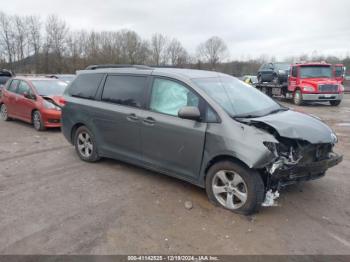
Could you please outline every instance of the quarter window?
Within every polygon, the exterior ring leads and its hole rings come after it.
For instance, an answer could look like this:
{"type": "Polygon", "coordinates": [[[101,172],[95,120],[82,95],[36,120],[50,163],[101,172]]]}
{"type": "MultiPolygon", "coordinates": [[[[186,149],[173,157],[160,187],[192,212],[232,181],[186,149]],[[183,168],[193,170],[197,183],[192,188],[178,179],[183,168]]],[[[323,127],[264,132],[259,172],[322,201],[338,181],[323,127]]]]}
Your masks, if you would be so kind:
{"type": "Polygon", "coordinates": [[[192,106],[199,107],[199,97],[191,91],[186,87],[177,82],[165,79],[156,78],[153,83],[150,105],[150,109],[153,111],[170,115],[177,116],[180,109],[185,106],[192,106]]]}
{"type": "Polygon", "coordinates": [[[72,83],[68,90],[69,95],[76,97],[90,99],[94,99],[98,88],[104,75],[105,74],[90,73],[88,74],[81,74],[77,76],[77,77],[72,83]]]}
{"type": "Polygon", "coordinates": [[[8,87],[8,91],[15,93],[17,89],[17,87],[19,80],[12,80],[8,87]]]}
{"type": "Polygon", "coordinates": [[[140,108],[143,106],[145,86],[146,84],[146,77],[142,76],[127,76],[111,75],[107,77],[102,96],[102,100],[105,101],[127,106],[135,107],[140,108]]]}

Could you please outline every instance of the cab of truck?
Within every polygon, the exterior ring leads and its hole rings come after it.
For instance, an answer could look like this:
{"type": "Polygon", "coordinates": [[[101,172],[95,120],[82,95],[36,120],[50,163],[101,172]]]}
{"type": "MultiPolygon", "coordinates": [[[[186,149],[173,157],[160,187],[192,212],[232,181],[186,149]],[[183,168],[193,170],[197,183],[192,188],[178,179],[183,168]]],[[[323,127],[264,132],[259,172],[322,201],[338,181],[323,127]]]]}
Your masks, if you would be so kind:
{"type": "Polygon", "coordinates": [[[293,101],[297,106],[307,102],[318,101],[328,101],[333,106],[337,106],[340,104],[343,97],[344,87],[335,77],[332,65],[324,62],[312,62],[308,63],[297,63],[292,65],[288,82],[288,90],[287,90],[289,97],[293,99],[293,101]]]}

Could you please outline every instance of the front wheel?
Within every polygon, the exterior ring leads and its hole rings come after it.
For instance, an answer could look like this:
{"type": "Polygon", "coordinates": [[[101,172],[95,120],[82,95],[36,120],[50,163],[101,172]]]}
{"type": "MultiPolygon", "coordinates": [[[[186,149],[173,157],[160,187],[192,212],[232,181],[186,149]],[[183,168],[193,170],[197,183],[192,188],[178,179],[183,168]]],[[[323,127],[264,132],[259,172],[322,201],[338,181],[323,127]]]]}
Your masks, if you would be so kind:
{"type": "Polygon", "coordinates": [[[76,151],[79,157],[84,161],[91,162],[95,162],[99,160],[100,158],[98,155],[97,150],[97,146],[94,137],[92,133],[87,127],[83,126],[81,126],[76,130],[74,138],[74,142],[76,151]]]}
{"type": "Polygon", "coordinates": [[[333,101],[329,101],[331,106],[338,106],[341,102],[341,100],[331,100],[333,101]]]}
{"type": "Polygon", "coordinates": [[[45,130],[45,126],[40,112],[38,111],[34,111],[32,117],[33,127],[34,125],[35,130],[40,131],[41,131],[45,130]]]}
{"type": "Polygon", "coordinates": [[[8,113],[7,106],[4,104],[2,104],[0,108],[0,111],[1,119],[5,121],[9,121],[10,119],[8,115],[8,113]]]}
{"type": "Polygon", "coordinates": [[[236,213],[248,215],[258,211],[263,201],[265,188],[261,177],[257,172],[230,161],[223,161],[215,164],[208,170],[206,181],[206,190],[209,200],[215,204],[219,205],[236,213]]]}
{"type": "Polygon", "coordinates": [[[303,104],[303,100],[301,91],[299,89],[294,92],[293,101],[295,105],[301,105],[303,104]]]}

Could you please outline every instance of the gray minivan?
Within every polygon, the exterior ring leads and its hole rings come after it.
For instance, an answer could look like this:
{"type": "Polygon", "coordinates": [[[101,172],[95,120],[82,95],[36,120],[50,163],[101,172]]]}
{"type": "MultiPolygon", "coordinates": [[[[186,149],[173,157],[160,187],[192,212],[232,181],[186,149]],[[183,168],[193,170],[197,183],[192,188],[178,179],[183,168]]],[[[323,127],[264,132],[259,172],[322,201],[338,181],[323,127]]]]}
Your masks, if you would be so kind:
{"type": "Polygon", "coordinates": [[[253,87],[231,76],[217,72],[196,70],[167,68],[154,68],[143,66],[131,66],[123,68],[110,68],[102,65],[90,67],[86,70],[79,71],[77,77],[65,90],[65,105],[62,110],[62,131],[67,140],[74,145],[77,153],[83,161],[94,162],[102,157],[113,158],[185,180],[206,189],[209,199],[213,202],[237,213],[250,214],[257,211],[259,207],[272,205],[280,189],[289,184],[323,177],[327,169],[338,164],[343,157],[333,152],[333,147],[338,138],[327,125],[312,116],[296,112],[284,107],[253,87]]]}

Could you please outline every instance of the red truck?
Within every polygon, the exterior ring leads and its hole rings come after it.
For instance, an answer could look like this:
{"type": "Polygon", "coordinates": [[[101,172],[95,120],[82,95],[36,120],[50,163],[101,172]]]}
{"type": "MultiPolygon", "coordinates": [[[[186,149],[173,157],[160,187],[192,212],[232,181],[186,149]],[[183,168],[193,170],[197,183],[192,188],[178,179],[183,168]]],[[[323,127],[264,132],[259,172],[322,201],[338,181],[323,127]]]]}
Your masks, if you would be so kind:
{"type": "Polygon", "coordinates": [[[337,106],[340,104],[343,97],[344,89],[343,85],[336,78],[334,72],[334,68],[332,64],[321,62],[309,62],[307,63],[296,63],[291,65],[287,83],[279,84],[276,85],[271,83],[260,83],[256,85],[256,87],[269,95],[281,96],[292,100],[296,105],[300,105],[306,102],[319,101],[328,101],[333,106],[337,106]]]}

